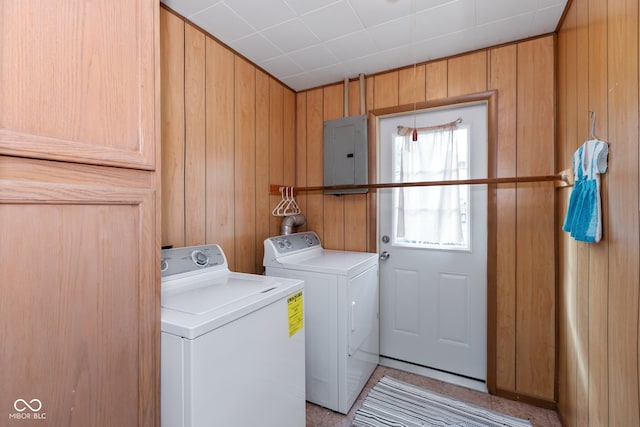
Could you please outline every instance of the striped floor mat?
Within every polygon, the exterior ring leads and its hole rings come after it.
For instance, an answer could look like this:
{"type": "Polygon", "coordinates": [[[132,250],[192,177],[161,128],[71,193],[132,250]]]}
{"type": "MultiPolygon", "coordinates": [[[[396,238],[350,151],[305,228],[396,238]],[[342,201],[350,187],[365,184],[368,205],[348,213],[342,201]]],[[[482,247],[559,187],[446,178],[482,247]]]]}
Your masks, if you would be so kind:
{"type": "Polygon", "coordinates": [[[370,391],[362,405],[355,414],[352,425],[358,427],[414,427],[437,426],[486,427],[530,427],[531,423],[527,420],[517,418],[502,414],[444,396],[389,377],[385,375],[370,391]]]}

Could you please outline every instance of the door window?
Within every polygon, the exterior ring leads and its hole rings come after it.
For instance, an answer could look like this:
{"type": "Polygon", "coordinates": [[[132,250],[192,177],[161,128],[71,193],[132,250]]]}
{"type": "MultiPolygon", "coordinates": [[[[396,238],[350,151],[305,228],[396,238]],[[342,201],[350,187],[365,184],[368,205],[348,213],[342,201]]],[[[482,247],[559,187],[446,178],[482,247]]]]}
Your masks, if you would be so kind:
{"type": "MultiPolygon", "coordinates": [[[[433,249],[469,251],[470,222],[468,218],[470,199],[468,185],[445,185],[443,186],[429,186],[394,188],[393,193],[393,245],[433,249]]],[[[470,130],[468,125],[456,125],[458,126],[420,132],[416,141],[409,135],[394,135],[394,146],[393,178],[394,182],[410,182],[456,180],[469,179],[469,140],[470,130]]]]}

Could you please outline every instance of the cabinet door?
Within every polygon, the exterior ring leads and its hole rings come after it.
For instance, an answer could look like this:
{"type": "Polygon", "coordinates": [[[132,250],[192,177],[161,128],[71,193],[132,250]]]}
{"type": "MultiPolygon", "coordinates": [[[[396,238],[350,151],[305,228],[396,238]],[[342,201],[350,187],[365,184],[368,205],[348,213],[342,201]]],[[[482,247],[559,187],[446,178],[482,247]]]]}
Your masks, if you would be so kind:
{"type": "Polygon", "coordinates": [[[0,5],[0,154],[149,169],[155,168],[155,134],[157,47],[158,1],[146,0],[85,1],[71,0],[63,2],[1,0],[0,5]]]}
{"type": "Polygon", "coordinates": [[[100,166],[80,165],[0,156],[0,338],[0,406],[5,423],[19,425],[25,420],[47,420],[45,425],[66,426],[156,426],[159,364],[159,247],[155,232],[157,195],[153,175],[148,172],[100,166]]]}

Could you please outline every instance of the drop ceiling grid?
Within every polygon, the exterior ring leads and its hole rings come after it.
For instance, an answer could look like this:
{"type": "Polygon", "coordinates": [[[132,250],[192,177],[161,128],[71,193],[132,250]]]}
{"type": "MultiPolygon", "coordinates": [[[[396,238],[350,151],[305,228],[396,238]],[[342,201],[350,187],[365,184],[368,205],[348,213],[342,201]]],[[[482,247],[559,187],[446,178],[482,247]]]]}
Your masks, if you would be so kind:
{"type": "Polygon", "coordinates": [[[548,33],[554,31],[567,4],[566,0],[161,0],[165,5],[197,25],[295,90],[302,90],[335,82],[361,74],[371,74],[391,69],[548,33]]]}

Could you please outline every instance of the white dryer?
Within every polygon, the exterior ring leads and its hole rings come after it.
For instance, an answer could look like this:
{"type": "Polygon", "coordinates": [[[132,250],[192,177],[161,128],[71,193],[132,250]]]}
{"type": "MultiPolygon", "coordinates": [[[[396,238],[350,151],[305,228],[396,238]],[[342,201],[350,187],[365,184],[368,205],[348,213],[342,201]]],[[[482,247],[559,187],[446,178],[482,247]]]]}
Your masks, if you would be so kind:
{"type": "Polygon", "coordinates": [[[184,427],[237,426],[302,427],[306,423],[303,294],[303,282],[298,280],[240,273],[229,271],[225,255],[217,244],[162,250],[161,335],[161,423],[163,427],[184,427]]]}
{"type": "Polygon", "coordinates": [[[306,341],[306,400],[344,414],[348,412],[379,362],[378,279],[378,256],[374,253],[328,250],[323,248],[315,232],[303,232],[269,238],[264,241],[264,264],[266,275],[305,280],[305,297],[304,302],[306,341]]]}

